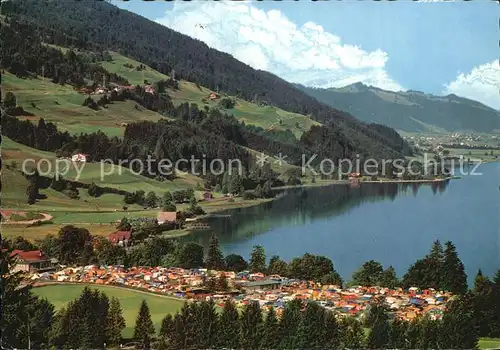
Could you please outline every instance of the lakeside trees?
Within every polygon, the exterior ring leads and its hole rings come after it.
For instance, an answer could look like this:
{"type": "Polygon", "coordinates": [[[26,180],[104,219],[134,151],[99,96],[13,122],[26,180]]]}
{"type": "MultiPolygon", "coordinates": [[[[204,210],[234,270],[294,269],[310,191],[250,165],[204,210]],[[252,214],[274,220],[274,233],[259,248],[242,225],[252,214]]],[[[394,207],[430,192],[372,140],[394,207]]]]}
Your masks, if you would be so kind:
{"type": "Polygon", "coordinates": [[[211,236],[208,249],[206,264],[207,268],[218,270],[223,270],[225,267],[224,259],[221,251],[219,246],[219,242],[217,236],[213,233],[211,236]]]}
{"type": "Polygon", "coordinates": [[[404,276],[402,282],[403,287],[408,288],[408,287],[431,288],[450,291],[455,294],[461,294],[466,292],[467,288],[467,276],[465,272],[463,263],[459,259],[455,246],[449,241],[445,243],[445,250],[443,250],[441,243],[436,239],[429,254],[422,259],[417,260],[408,270],[404,276]]]}

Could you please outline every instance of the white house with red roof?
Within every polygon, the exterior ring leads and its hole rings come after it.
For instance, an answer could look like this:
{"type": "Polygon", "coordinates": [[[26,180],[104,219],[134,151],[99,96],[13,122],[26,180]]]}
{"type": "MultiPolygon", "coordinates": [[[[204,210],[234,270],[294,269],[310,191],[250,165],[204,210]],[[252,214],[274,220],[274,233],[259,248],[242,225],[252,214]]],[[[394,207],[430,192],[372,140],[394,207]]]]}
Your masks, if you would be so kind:
{"type": "Polygon", "coordinates": [[[87,156],[89,155],[81,153],[76,153],[78,154],[74,154],[71,159],[74,162],[86,162],[87,160],[87,156]]]}
{"type": "Polygon", "coordinates": [[[151,85],[145,85],[144,88],[145,93],[152,94],[154,95],[156,92],[153,86],[151,85]]]}
{"type": "Polygon", "coordinates": [[[10,256],[15,258],[16,264],[14,268],[13,267],[13,272],[23,271],[30,273],[50,271],[55,269],[54,265],[51,258],[45,254],[41,250],[27,251],[17,250],[13,250],[10,256]]]}

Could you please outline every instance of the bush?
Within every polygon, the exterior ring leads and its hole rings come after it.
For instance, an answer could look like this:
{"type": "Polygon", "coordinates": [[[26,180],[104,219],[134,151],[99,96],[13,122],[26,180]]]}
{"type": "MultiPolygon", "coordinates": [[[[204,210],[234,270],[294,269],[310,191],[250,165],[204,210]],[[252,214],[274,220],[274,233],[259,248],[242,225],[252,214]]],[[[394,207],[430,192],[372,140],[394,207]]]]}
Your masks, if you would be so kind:
{"type": "Polygon", "coordinates": [[[99,108],[99,106],[97,104],[91,97],[87,97],[84,101],[82,105],[83,106],[90,108],[94,110],[98,110],[99,108]]]}
{"type": "Polygon", "coordinates": [[[4,97],[3,104],[5,108],[12,108],[16,107],[17,103],[15,95],[11,92],[10,91],[6,93],[4,97]]]}
{"type": "Polygon", "coordinates": [[[192,211],[194,215],[201,215],[205,214],[204,210],[199,206],[195,206],[190,210],[192,211]]]}
{"type": "Polygon", "coordinates": [[[70,188],[68,189],[63,191],[69,198],[74,199],[79,199],[79,192],[77,188],[70,188]]]}
{"type": "Polygon", "coordinates": [[[248,190],[243,193],[243,199],[248,200],[250,200],[258,198],[258,197],[254,191],[248,190]]]}
{"type": "Polygon", "coordinates": [[[219,101],[219,105],[224,108],[226,109],[230,109],[234,108],[235,104],[235,101],[229,98],[223,98],[219,101]]]}
{"type": "Polygon", "coordinates": [[[166,203],[162,208],[163,211],[171,212],[176,211],[176,205],[170,202],[171,203],[166,203]]]}

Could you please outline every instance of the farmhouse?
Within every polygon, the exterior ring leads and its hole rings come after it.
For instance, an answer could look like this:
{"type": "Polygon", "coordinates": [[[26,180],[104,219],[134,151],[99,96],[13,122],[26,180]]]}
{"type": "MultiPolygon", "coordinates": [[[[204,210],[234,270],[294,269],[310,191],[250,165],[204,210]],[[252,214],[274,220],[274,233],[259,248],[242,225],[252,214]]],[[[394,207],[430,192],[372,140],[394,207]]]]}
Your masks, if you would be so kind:
{"type": "Polygon", "coordinates": [[[213,93],[212,92],[209,96],[209,99],[212,100],[212,101],[217,99],[218,98],[217,94],[213,93]]]}
{"type": "Polygon", "coordinates": [[[17,250],[13,250],[10,256],[15,258],[16,262],[13,272],[23,271],[29,273],[42,272],[56,269],[50,257],[44,254],[41,250],[27,251],[17,250]]]}
{"type": "Polygon", "coordinates": [[[108,92],[107,88],[103,87],[98,87],[95,91],[94,93],[97,94],[104,94],[108,92]]]}
{"type": "Polygon", "coordinates": [[[145,85],[147,86],[144,86],[144,91],[149,94],[154,94],[156,93],[153,87],[154,86],[149,85],[145,85]]]}
{"type": "Polygon", "coordinates": [[[131,231],[117,231],[108,235],[108,240],[111,242],[115,245],[127,246],[130,244],[131,236],[131,231]]]}
{"type": "Polygon", "coordinates": [[[166,222],[175,222],[177,218],[177,213],[175,212],[159,212],[157,216],[157,218],[158,224],[162,224],[166,222]]]}
{"type": "Polygon", "coordinates": [[[87,156],[86,154],[78,153],[76,154],[74,154],[71,159],[74,162],[86,162],[87,160],[87,156]]]}

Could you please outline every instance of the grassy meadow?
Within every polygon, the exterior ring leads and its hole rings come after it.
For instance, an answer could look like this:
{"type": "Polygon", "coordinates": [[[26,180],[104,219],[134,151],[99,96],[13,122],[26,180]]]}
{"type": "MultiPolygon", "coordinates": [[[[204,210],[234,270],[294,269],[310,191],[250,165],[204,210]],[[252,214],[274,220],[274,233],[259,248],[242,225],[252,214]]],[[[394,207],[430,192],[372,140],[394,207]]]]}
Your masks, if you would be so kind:
{"type": "MultiPolygon", "coordinates": [[[[103,292],[110,298],[115,296],[119,299],[123,312],[126,323],[126,327],[123,331],[122,336],[129,338],[133,336],[133,330],[142,299],[147,302],[151,313],[151,318],[158,332],[160,328],[162,319],[168,314],[173,314],[181,308],[184,302],[183,300],[124,288],[108,286],[92,285],[90,286],[103,292]]],[[[57,311],[79,296],[86,285],[76,285],[68,284],[66,285],[51,285],[39,287],[33,289],[34,293],[49,300],[55,307],[57,311]]]]}
{"type": "MultiPolygon", "coordinates": [[[[17,164],[17,169],[3,169],[4,186],[2,196],[3,208],[44,213],[53,216],[52,223],[34,227],[23,225],[5,225],[4,231],[7,236],[22,235],[30,239],[36,239],[48,233],[56,233],[63,224],[87,225],[92,234],[107,234],[113,223],[124,217],[155,217],[158,210],[145,210],[137,205],[127,205],[127,211],[123,210],[123,195],[105,194],[97,198],[89,196],[86,189],[79,188],[79,199],[71,199],[65,194],[49,188],[40,190],[40,194],[46,197],[31,205],[27,204],[26,189],[29,181],[18,173],[25,159],[31,158],[37,161],[44,159],[49,161],[40,168],[45,171],[51,165],[50,177],[55,174],[56,154],[27,147],[4,136],[2,140],[2,157],[6,165],[17,164]]],[[[79,93],[70,86],[55,84],[41,77],[21,78],[6,72],[3,76],[3,90],[13,92],[17,100],[17,104],[33,115],[19,117],[36,123],[40,117],[55,123],[59,129],[75,134],[93,132],[100,130],[110,136],[122,136],[124,131],[123,124],[145,120],[157,121],[163,118],[160,114],[142,108],[136,109],[134,101],[115,102],[97,111],[81,106],[86,96],[79,93]]],[[[141,190],[162,196],[164,192],[192,188],[203,182],[199,177],[179,172],[175,180],[161,182],[135,174],[126,167],[114,165],[88,162],[82,165],[68,162],[66,166],[62,162],[59,171],[65,179],[77,180],[88,184],[95,182],[98,186],[114,188],[131,192],[141,190]]],[[[255,104],[236,98],[235,108],[223,111],[248,124],[260,126],[267,130],[291,130],[298,138],[313,125],[320,125],[307,116],[281,110],[275,107],[255,104]]],[[[126,78],[133,84],[143,84],[145,80],[152,83],[169,77],[147,66],[140,70],[134,69],[142,63],[112,52],[112,61],[101,62],[103,67],[126,78]]],[[[168,90],[175,104],[186,102],[218,107],[218,101],[206,99],[213,91],[186,81],[180,81],[178,90],[168,90]]],[[[261,200],[245,201],[240,198],[230,201],[220,198],[219,193],[216,200],[199,204],[208,212],[258,204],[261,200]]],[[[285,163],[281,170],[295,167],[285,163]]],[[[255,158],[258,152],[248,149],[255,158]]],[[[188,205],[180,205],[177,209],[182,209],[188,205]]],[[[66,48],[55,47],[65,52],[66,48]]],[[[277,170],[276,165],[272,161],[272,166],[277,170]]],[[[197,196],[201,197],[201,192],[197,191],[197,196]]]]}
{"type": "MultiPolygon", "coordinates": [[[[306,116],[300,114],[288,112],[272,106],[261,106],[235,97],[236,104],[234,109],[222,110],[229,114],[233,114],[237,119],[248,124],[259,126],[269,130],[271,129],[282,130],[290,129],[298,138],[313,125],[320,125],[319,123],[306,116]]],[[[106,70],[124,77],[133,84],[142,84],[146,80],[152,83],[169,77],[147,66],[143,69],[139,71],[134,68],[141,64],[141,63],[116,53],[111,53],[112,61],[105,61],[100,63],[106,70]]],[[[180,81],[179,90],[168,90],[169,94],[172,98],[175,105],[185,102],[196,103],[200,106],[207,105],[211,107],[217,107],[218,101],[211,101],[207,98],[213,91],[203,87],[199,87],[193,83],[185,81],[180,81]]]]}
{"type": "Polygon", "coordinates": [[[449,152],[449,156],[458,156],[462,155],[466,161],[469,157],[473,161],[481,160],[482,161],[497,161],[500,156],[500,150],[496,149],[470,149],[446,148],[449,152]]]}
{"type": "MultiPolygon", "coordinates": [[[[43,239],[46,235],[51,234],[57,236],[59,230],[65,225],[59,224],[45,224],[40,226],[26,227],[23,225],[2,225],[2,233],[6,238],[21,236],[30,241],[35,241],[39,239],[43,239]]],[[[79,224],[78,227],[87,229],[92,235],[101,236],[107,236],[116,230],[115,225],[107,224],[79,224]]]]}
{"type": "Polygon", "coordinates": [[[479,341],[479,349],[485,350],[486,349],[500,349],[500,338],[481,338],[479,341]]]}
{"type": "MultiPolygon", "coordinates": [[[[81,105],[87,96],[77,92],[71,86],[55,84],[48,79],[34,78],[19,78],[9,73],[5,73],[2,78],[3,90],[15,93],[17,104],[35,116],[23,117],[36,122],[41,117],[56,124],[59,129],[74,134],[94,132],[100,130],[110,136],[122,136],[125,128],[121,124],[146,120],[157,121],[165,117],[157,113],[140,107],[139,110],[134,108],[136,103],[132,101],[116,101],[97,111],[81,105]]],[[[100,96],[93,96],[96,101],[100,96]]]]}

